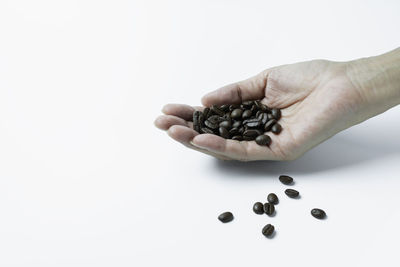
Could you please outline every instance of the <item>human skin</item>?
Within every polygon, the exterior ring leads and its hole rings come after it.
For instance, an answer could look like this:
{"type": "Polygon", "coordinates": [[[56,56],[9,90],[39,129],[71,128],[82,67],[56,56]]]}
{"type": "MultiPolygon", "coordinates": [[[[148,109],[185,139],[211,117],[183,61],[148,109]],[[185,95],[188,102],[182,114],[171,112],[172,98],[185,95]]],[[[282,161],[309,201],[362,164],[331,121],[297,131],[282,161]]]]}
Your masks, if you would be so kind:
{"type": "Polygon", "coordinates": [[[283,129],[279,135],[271,134],[272,142],[269,147],[259,146],[253,141],[238,141],[227,139],[211,134],[200,134],[193,130],[191,120],[194,110],[201,110],[205,107],[194,107],[182,104],[168,104],[161,109],[165,115],[159,116],[155,121],[155,125],[162,130],[166,130],[170,137],[190,148],[224,160],[238,160],[242,161],[265,160],[291,160],[296,159],[315,146],[341,131],[366,120],[400,104],[400,47],[390,52],[374,57],[359,59],[347,62],[336,62],[324,60],[316,60],[274,67],[266,70],[246,80],[228,85],[205,95],[202,99],[203,106],[239,103],[243,101],[259,99],[268,106],[280,108],[282,112],[280,123],[283,129]]]}

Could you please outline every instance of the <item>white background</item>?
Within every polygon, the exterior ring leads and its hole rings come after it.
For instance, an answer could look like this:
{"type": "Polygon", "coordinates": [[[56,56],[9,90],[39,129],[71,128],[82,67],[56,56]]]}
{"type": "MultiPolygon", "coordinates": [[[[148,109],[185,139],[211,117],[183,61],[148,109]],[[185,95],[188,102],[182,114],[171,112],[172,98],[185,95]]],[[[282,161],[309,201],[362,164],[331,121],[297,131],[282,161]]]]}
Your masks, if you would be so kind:
{"type": "Polygon", "coordinates": [[[222,162],[185,148],[154,127],[153,122],[164,103],[177,102],[198,105],[203,94],[220,86],[243,79],[271,66],[318,58],[343,61],[383,53],[400,46],[400,1],[183,1],[32,1],[0,0],[0,266],[379,266],[398,266],[400,182],[400,106],[341,133],[292,162],[260,162],[252,163],[222,162]],[[276,192],[281,200],[275,217],[257,216],[250,210],[254,201],[265,201],[268,192],[276,192]],[[292,175],[302,196],[300,200],[288,199],[283,193],[285,187],[277,179],[280,174],[292,175]],[[313,206],[326,209],[328,219],[320,222],[308,214],[313,206]],[[260,230],[267,223],[275,224],[277,232],[274,239],[265,239],[260,230]],[[225,209],[235,213],[235,220],[229,224],[221,224],[216,218],[225,209]]]}

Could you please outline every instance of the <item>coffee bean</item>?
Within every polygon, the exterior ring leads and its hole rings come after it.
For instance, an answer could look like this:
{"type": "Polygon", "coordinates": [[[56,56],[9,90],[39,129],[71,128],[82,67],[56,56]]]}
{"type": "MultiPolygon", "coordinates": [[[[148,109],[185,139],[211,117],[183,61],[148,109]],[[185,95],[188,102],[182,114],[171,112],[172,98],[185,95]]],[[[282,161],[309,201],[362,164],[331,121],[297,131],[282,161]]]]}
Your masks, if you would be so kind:
{"type": "Polygon", "coordinates": [[[232,213],[230,212],[225,212],[221,214],[218,217],[218,218],[221,222],[226,223],[232,221],[234,218],[232,213]]]}
{"type": "Polygon", "coordinates": [[[201,113],[200,111],[194,111],[193,116],[193,129],[198,132],[200,132],[200,128],[199,117],[201,113]]]}
{"type": "Polygon", "coordinates": [[[218,124],[226,119],[224,119],[224,118],[218,115],[214,115],[210,116],[207,120],[212,123],[214,124],[218,124]]]}
{"type": "Polygon", "coordinates": [[[232,125],[233,128],[238,128],[242,125],[242,121],[235,121],[232,125]]]}
{"type": "Polygon", "coordinates": [[[281,132],[282,128],[280,124],[278,123],[276,123],[272,126],[271,131],[275,134],[279,134],[281,132]]]}
{"type": "Polygon", "coordinates": [[[243,136],[252,137],[256,138],[257,136],[262,135],[262,132],[258,130],[252,129],[247,129],[249,130],[245,130],[243,133],[243,136]]]}
{"type": "Polygon", "coordinates": [[[279,120],[281,116],[281,110],[276,108],[273,108],[271,111],[272,116],[277,120],[279,120]]]}
{"type": "Polygon", "coordinates": [[[233,110],[238,108],[241,106],[237,104],[233,104],[229,106],[229,111],[233,111],[233,110]]]}
{"type": "Polygon", "coordinates": [[[243,126],[238,129],[239,134],[243,135],[243,134],[245,130],[245,128],[243,126]]]}
{"type": "Polygon", "coordinates": [[[242,117],[243,111],[242,109],[236,109],[231,112],[231,117],[234,119],[238,119],[242,117]]]}
{"type": "Polygon", "coordinates": [[[294,180],[293,179],[292,177],[286,175],[283,175],[279,176],[280,183],[281,182],[286,185],[288,185],[292,184],[294,180]]]}
{"type": "Polygon", "coordinates": [[[219,126],[219,124],[217,123],[211,122],[209,119],[205,121],[204,124],[209,128],[214,130],[218,128],[219,126]]]}
{"type": "Polygon", "coordinates": [[[263,146],[269,146],[271,142],[271,138],[267,135],[260,135],[258,136],[257,136],[255,140],[258,145],[263,146]]]}
{"type": "Polygon", "coordinates": [[[241,104],[246,107],[251,107],[253,105],[253,101],[245,101],[241,104]]]}
{"type": "Polygon", "coordinates": [[[299,192],[297,190],[291,189],[286,189],[285,192],[286,195],[291,198],[297,198],[299,196],[299,192]]]}
{"type": "Polygon", "coordinates": [[[210,106],[212,107],[210,108],[213,113],[220,116],[224,116],[225,113],[215,105],[212,105],[214,106],[210,106]]]}
{"type": "Polygon", "coordinates": [[[232,139],[232,140],[241,141],[243,140],[243,137],[240,135],[235,135],[237,136],[233,136],[232,139]]]}
{"type": "Polygon", "coordinates": [[[229,134],[232,136],[239,135],[239,129],[237,128],[232,128],[231,130],[230,128],[229,134]]]}
{"type": "Polygon", "coordinates": [[[204,120],[207,120],[210,115],[210,108],[206,107],[207,108],[204,108],[203,112],[204,120]]]}
{"type": "Polygon", "coordinates": [[[255,204],[254,202],[253,209],[253,210],[255,213],[261,215],[259,214],[264,214],[264,205],[260,202],[256,202],[255,204]]]}
{"type": "Polygon", "coordinates": [[[253,136],[243,136],[243,140],[246,141],[251,141],[255,140],[255,137],[253,136]]]}
{"type": "Polygon", "coordinates": [[[261,126],[261,120],[257,119],[250,119],[252,120],[248,120],[245,124],[248,128],[257,128],[261,126]]]}
{"type": "Polygon", "coordinates": [[[273,225],[269,224],[268,224],[264,226],[262,230],[262,234],[267,237],[269,237],[273,234],[275,229],[273,225]]]}
{"type": "Polygon", "coordinates": [[[275,119],[273,115],[269,113],[266,115],[268,116],[267,119],[270,120],[275,119]]]}
{"type": "Polygon", "coordinates": [[[311,215],[316,218],[319,219],[324,219],[326,216],[326,214],[324,210],[316,208],[315,208],[311,210],[311,215]]]}
{"type": "Polygon", "coordinates": [[[256,105],[253,105],[251,108],[252,115],[253,113],[254,115],[257,111],[257,109],[256,105]]]}
{"type": "Polygon", "coordinates": [[[266,202],[268,203],[264,203],[264,207],[263,205],[264,211],[265,213],[270,216],[275,212],[275,208],[273,204],[266,202]]]}
{"type": "Polygon", "coordinates": [[[262,125],[265,125],[268,121],[268,117],[267,113],[261,113],[261,115],[259,119],[261,119],[261,121],[262,125]]]}
{"type": "Polygon", "coordinates": [[[218,108],[221,110],[225,112],[227,112],[229,109],[229,105],[227,104],[223,104],[225,105],[222,105],[218,108]]]}
{"type": "Polygon", "coordinates": [[[267,198],[268,202],[275,205],[278,204],[279,200],[276,194],[272,193],[270,193],[267,198]]]}
{"type": "Polygon", "coordinates": [[[226,139],[228,139],[230,137],[230,133],[229,132],[226,128],[222,127],[219,127],[219,132],[220,136],[226,139]]]}
{"type": "Polygon", "coordinates": [[[242,114],[242,119],[247,119],[251,117],[252,115],[252,111],[250,110],[245,110],[242,114]]]}
{"type": "Polygon", "coordinates": [[[230,130],[232,126],[232,125],[231,121],[227,120],[227,121],[220,122],[219,125],[221,127],[223,127],[227,129],[228,130],[230,130]]]}
{"type": "Polygon", "coordinates": [[[260,110],[258,111],[257,112],[255,116],[256,118],[261,119],[260,116],[260,115],[264,113],[260,110]]]}
{"type": "Polygon", "coordinates": [[[214,134],[213,130],[210,129],[206,127],[202,127],[200,130],[200,133],[205,134],[214,134]]]}
{"type": "Polygon", "coordinates": [[[264,131],[266,132],[270,131],[272,127],[277,121],[274,119],[270,119],[272,120],[268,120],[264,126],[264,131]]]}

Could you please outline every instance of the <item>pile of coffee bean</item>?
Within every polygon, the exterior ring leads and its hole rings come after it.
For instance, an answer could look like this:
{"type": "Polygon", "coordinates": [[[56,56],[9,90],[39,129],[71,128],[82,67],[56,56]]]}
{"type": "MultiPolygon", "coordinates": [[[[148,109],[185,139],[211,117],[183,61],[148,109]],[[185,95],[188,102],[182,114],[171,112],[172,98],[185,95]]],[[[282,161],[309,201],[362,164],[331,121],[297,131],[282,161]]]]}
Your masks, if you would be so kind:
{"type": "MultiPolygon", "coordinates": [[[[274,216],[275,212],[275,207],[279,202],[278,196],[274,193],[270,193],[267,197],[267,202],[263,204],[262,202],[258,202],[254,203],[253,208],[253,212],[259,215],[266,214],[269,216],[274,216]]],[[[263,236],[270,238],[274,236],[275,228],[273,224],[268,224],[263,227],[262,232],[263,236]]],[[[318,219],[326,219],[326,214],[324,210],[317,208],[315,208],[310,211],[312,216],[318,219]]],[[[225,212],[220,214],[218,218],[221,222],[226,223],[232,221],[234,217],[231,212],[225,212]]],[[[282,175],[278,178],[283,184],[288,185],[293,185],[294,181],[292,177],[286,175],[282,175]]],[[[296,190],[289,188],[284,191],[288,197],[298,199],[301,194],[296,190]]]]}
{"type": "Polygon", "coordinates": [[[218,135],[226,139],[230,139],[240,141],[250,141],[254,140],[258,145],[265,146],[269,146],[271,142],[271,138],[264,133],[270,131],[275,134],[279,134],[282,130],[282,126],[278,122],[281,117],[281,110],[277,108],[271,108],[265,105],[258,100],[253,101],[246,101],[241,104],[221,105],[214,105],[210,107],[206,107],[203,111],[195,111],[193,114],[193,129],[198,132],[218,135]]]}

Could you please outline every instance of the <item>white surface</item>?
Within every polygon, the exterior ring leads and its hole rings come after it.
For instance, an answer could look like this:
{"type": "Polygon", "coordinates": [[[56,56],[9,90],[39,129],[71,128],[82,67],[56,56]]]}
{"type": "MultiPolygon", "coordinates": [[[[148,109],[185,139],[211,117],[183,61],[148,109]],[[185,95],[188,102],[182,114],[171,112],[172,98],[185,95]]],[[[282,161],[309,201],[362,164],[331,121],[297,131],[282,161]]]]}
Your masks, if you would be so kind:
{"type": "Polygon", "coordinates": [[[344,60],[383,53],[399,46],[400,4],[396,1],[174,1],[2,1],[0,5],[0,266],[322,266],[366,266],[398,266],[400,180],[399,107],[340,134],[293,162],[284,163],[272,162],[245,163],[221,162],[187,149],[171,140],[152,124],[163,104],[170,102],[198,104],[202,94],[225,84],[246,78],[270,66],[317,58],[344,60]],[[250,209],[256,200],[264,200],[269,192],[276,192],[281,199],[276,217],[255,216],[250,209]],[[278,174],[292,175],[302,196],[301,200],[291,200],[283,195],[284,186],[277,181],[278,174]],[[329,218],[324,221],[316,221],[308,213],[313,206],[327,210],[329,218]],[[265,223],[275,224],[277,233],[273,240],[264,239],[260,232],[265,223]],[[224,225],[215,219],[219,213],[229,209],[237,216],[232,223],[224,225]]]}

